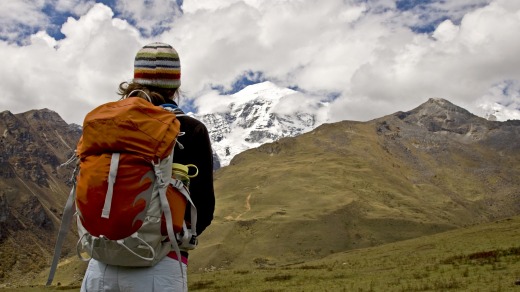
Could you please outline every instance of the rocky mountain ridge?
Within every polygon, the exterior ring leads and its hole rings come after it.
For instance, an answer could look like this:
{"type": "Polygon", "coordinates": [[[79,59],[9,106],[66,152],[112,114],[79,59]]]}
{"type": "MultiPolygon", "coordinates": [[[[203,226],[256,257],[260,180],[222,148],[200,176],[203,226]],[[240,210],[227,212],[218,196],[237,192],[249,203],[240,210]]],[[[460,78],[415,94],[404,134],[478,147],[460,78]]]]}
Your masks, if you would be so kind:
{"type": "Polygon", "coordinates": [[[0,265],[0,279],[7,277],[6,273],[23,275],[43,268],[48,262],[50,251],[54,243],[56,229],[59,225],[62,209],[70,189],[68,182],[71,174],[71,169],[66,167],[58,167],[71,156],[82,130],[75,125],[69,125],[56,113],[47,109],[28,111],[17,115],[5,111],[0,113],[0,252],[1,256],[0,265]],[[17,254],[21,250],[27,251],[23,254],[17,254]]]}

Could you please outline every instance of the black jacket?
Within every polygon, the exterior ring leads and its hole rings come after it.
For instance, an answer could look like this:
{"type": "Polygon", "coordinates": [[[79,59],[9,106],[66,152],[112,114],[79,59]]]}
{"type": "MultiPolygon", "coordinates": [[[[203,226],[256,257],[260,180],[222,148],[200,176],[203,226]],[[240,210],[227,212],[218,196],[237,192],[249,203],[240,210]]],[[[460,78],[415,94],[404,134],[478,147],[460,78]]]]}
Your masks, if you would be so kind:
{"type": "MultiPolygon", "coordinates": [[[[198,171],[198,175],[190,179],[190,195],[197,209],[197,234],[199,235],[211,224],[215,207],[215,198],[213,184],[213,155],[208,131],[205,125],[198,120],[189,116],[178,116],[181,126],[180,131],[185,133],[178,138],[178,142],[183,145],[183,150],[179,145],[175,146],[173,161],[176,163],[197,165],[198,171]]],[[[185,218],[190,218],[188,213],[185,218]]]]}

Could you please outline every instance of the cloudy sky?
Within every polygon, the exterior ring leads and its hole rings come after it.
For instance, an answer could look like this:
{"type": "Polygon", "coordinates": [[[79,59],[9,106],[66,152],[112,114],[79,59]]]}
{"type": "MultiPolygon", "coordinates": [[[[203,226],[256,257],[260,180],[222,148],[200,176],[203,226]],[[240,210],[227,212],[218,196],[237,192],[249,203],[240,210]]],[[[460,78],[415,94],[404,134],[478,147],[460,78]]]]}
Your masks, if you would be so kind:
{"type": "Polygon", "coordinates": [[[212,99],[226,98],[247,84],[269,80],[280,86],[300,90],[302,98],[331,102],[327,114],[329,121],[350,120],[364,121],[401,110],[410,110],[433,97],[444,98],[480,116],[495,112],[499,120],[520,119],[520,1],[515,0],[204,0],[17,0],[1,2],[0,10],[0,109],[18,113],[33,109],[47,108],[58,112],[67,122],[81,124],[85,113],[101,103],[115,100],[118,83],[132,79],[134,55],[141,46],[152,41],[166,42],[174,46],[180,54],[182,69],[183,106],[195,110],[211,111],[212,99]]]}

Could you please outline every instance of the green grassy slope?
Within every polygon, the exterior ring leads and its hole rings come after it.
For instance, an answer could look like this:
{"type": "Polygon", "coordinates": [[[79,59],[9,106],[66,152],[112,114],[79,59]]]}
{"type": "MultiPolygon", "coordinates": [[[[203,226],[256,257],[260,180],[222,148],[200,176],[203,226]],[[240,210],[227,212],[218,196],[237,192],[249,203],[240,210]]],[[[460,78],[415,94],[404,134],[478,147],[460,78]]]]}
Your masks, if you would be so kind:
{"type": "Polygon", "coordinates": [[[449,291],[515,291],[520,289],[515,283],[520,276],[520,216],[503,220],[450,231],[370,248],[366,248],[331,254],[323,259],[279,267],[267,267],[263,268],[222,270],[190,275],[190,291],[449,291]]]}
{"type": "Polygon", "coordinates": [[[428,137],[425,133],[403,135],[419,129],[406,130],[407,125],[386,116],[387,133],[380,134],[381,120],[364,123],[344,122],[322,126],[310,133],[294,138],[288,138],[247,151],[237,156],[229,166],[220,170],[215,179],[217,206],[215,221],[201,237],[202,244],[196,252],[203,259],[194,263],[195,269],[252,267],[282,265],[304,260],[315,259],[337,252],[383,244],[435,233],[518,214],[520,181],[520,153],[511,151],[499,155],[496,151],[477,143],[462,143],[455,134],[431,133],[427,141],[417,141],[417,137],[428,137]],[[396,138],[394,129],[399,129],[401,136],[396,138]]]}
{"type": "MultiPolygon", "coordinates": [[[[252,268],[212,269],[201,271],[189,268],[189,291],[386,291],[515,291],[520,288],[514,284],[520,276],[520,215],[494,222],[475,225],[403,241],[385,244],[375,247],[356,249],[331,254],[319,260],[310,260],[288,265],[274,266],[265,265],[252,268]]],[[[2,287],[0,291],[79,291],[77,275],[79,270],[84,264],[75,259],[63,262],[58,271],[55,282],[62,285],[48,288],[43,287],[45,276],[44,272],[33,282],[32,286],[16,287],[2,287]]],[[[203,260],[200,255],[192,255],[192,262],[203,260]]]]}

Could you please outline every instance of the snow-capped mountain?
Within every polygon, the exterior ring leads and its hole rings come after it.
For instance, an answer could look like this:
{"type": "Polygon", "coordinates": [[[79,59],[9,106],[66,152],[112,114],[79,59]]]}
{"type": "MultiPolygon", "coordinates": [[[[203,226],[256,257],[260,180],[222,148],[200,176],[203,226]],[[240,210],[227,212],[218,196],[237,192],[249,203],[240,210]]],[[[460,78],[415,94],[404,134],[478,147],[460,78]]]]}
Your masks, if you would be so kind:
{"type": "Polygon", "coordinates": [[[207,126],[214,151],[221,166],[226,166],[236,154],[251,148],[257,147],[265,143],[272,142],[281,138],[295,136],[311,130],[321,123],[318,118],[317,109],[322,109],[327,105],[319,102],[308,103],[304,106],[300,105],[295,106],[292,102],[298,100],[295,95],[300,93],[294,90],[280,87],[269,81],[249,86],[231,96],[231,102],[225,111],[217,113],[200,115],[194,114],[196,118],[200,120],[207,126]]]}

